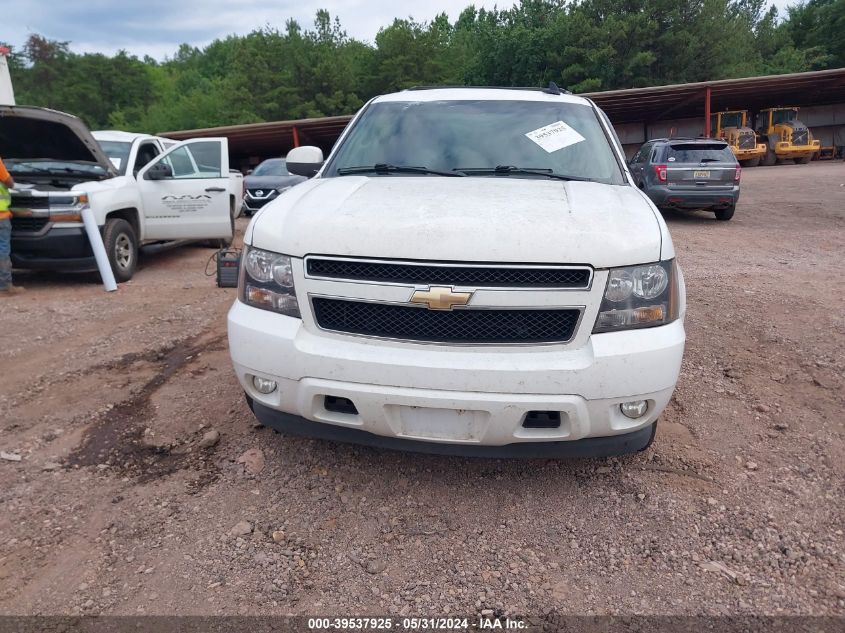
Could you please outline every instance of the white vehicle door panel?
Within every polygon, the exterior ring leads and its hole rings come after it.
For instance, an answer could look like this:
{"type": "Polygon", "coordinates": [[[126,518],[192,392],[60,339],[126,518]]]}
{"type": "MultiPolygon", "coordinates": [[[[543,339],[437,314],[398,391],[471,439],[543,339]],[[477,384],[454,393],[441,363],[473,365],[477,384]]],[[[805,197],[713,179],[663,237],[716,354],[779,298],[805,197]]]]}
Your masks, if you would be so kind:
{"type": "Polygon", "coordinates": [[[146,227],[145,236],[147,240],[204,239],[229,238],[233,235],[230,216],[228,147],[226,138],[203,138],[185,141],[174,145],[139,171],[137,179],[146,227]],[[150,170],[160,170],[162,165],[169,167],[170,175],[160,179],[149,179],[150,170]]]}

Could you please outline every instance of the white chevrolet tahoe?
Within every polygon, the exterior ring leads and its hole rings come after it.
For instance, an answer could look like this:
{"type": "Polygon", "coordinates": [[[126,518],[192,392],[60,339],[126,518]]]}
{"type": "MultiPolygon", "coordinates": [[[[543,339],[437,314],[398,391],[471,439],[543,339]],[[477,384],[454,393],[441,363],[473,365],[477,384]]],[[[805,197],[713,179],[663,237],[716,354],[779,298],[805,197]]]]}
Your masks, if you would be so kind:
{"type": "Polygon", "coordinates": [[[117,282],[130,280],[136,270],[139,247],[144,244],[188,240],[210,240],[226,243],[233,238],[234,214],[240,207],[242,181],[229,173],[226,138],[193,139],[179,143],[158,137],[104,131],[95,138],[80,119],[65,113],[36,107],[0,106],[0,155],[17,184],[12,193],[12,261],[15,268],[69,271],[95,271],[97,266],[80,216],[84,207],[90,207],[103,236],[107,254],[117,282]]]}
{"type": "Polygon", "coordinates": [[[679,375],[684,347],[685,287],[668,229],[653,204],[633,183],[621,146],[605,114],[587,99],[562,93],[552,85],[546,90],[464,88],[410,90],[373,99],[356,115],[325,162],[318,147],[297,148],[287,156],[290,171],[316,177],[282,194],[254,217],[247,229],[238,298],[228,315],[229,344],[235,371],[257,420],[282,432],[418,451],[484,456],[597,456],[641,451],[653,441],[658,417],[669,401],[679,375]]]}

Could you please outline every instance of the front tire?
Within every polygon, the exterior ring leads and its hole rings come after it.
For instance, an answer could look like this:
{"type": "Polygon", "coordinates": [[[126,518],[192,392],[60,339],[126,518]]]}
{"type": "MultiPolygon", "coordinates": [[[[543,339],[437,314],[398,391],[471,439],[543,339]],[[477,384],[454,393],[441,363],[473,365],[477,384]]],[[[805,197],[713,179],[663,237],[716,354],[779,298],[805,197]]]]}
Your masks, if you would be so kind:
{"type": "Polygon", "coordinates": [[[812,158],[812,154],[807,156],[801,157],[796,157],[793,161],[797,164],[809,164],[812,158]]]}
{"type": "Polygon", "coordinates": [[[648,442],[642,447],[635,452],[643,452],[647,450],[654,442],[656,435],[658,422],[656,419],[651,426],[651,433],[648,442]]]}
{"type": "Polygon", "coordinates": [[[116,280],[120,283],[128,281],[132,278],[137,268],[138,258],[138,240],[134,229],[130,223],[125,220],[118,218],[107,220],[103,233],[103,240],[109,262],[116,280]]]}
{"type": "Polygon", "coordinates": [[[777,156],[775,152],[771,147],[767,147],[767,151],[761,160],[761,164],[765,166],[774,166],[777,162],[777,156]]]}
{"type": "Polygon", "coordinates": [[[758,156],[752,159],[745,160],[740,162],[743,167],[751,168],[759,166],[761,162],[761,157],[758,156]]]}
{"type": "Polygon", "coordinates": [[[733,217],[735,210],[735,205],[731,205],[729,208],[715,210],[715,214],[716,220],[721,221],[729,221],[733,217]]]}

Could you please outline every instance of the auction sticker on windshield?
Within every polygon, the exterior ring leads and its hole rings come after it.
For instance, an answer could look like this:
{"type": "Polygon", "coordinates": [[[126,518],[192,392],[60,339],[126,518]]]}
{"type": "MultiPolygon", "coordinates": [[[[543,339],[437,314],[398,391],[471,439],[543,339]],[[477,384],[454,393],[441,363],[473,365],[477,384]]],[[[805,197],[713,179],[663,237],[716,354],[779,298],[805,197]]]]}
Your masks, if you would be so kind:
{"type": "Polygon", "coordinates": [[[585,138],[575,130],[562,121],[558,121],[549,125],[536,129],[524,134],[531,140],[547,152],[551,153],[585,140],[585,138]]]}

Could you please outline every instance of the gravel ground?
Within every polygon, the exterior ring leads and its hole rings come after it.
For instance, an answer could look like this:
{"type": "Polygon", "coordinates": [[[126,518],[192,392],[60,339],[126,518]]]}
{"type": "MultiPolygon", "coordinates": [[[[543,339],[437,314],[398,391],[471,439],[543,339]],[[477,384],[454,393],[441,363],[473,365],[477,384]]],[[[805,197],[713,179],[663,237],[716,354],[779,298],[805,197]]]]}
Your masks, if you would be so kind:
{"type": "Polygon", "coordinates": [[[843,434],[843,292],[837,290],[845,247],[845,167],[840,162],[744,170],[742,199],[732,222],[720,223],[704,212],[667,216],[688,286],[688,345],[680,382],[651,449],[636,456],[604,460],[486,461],[393,453],[279,435],[255,425],[228,363],[224,317],[235,291],[218,289],[202,270],[212,250],[188,246],[144,257],[137,278],[109,296],[87,277],[20,274],[26,293],[0,304],[0,450],[21,460],[0,459],[0,614],[473,614],[486,610],[504,614],[758,614],[845,615],[845,438],[843,434]]]}

